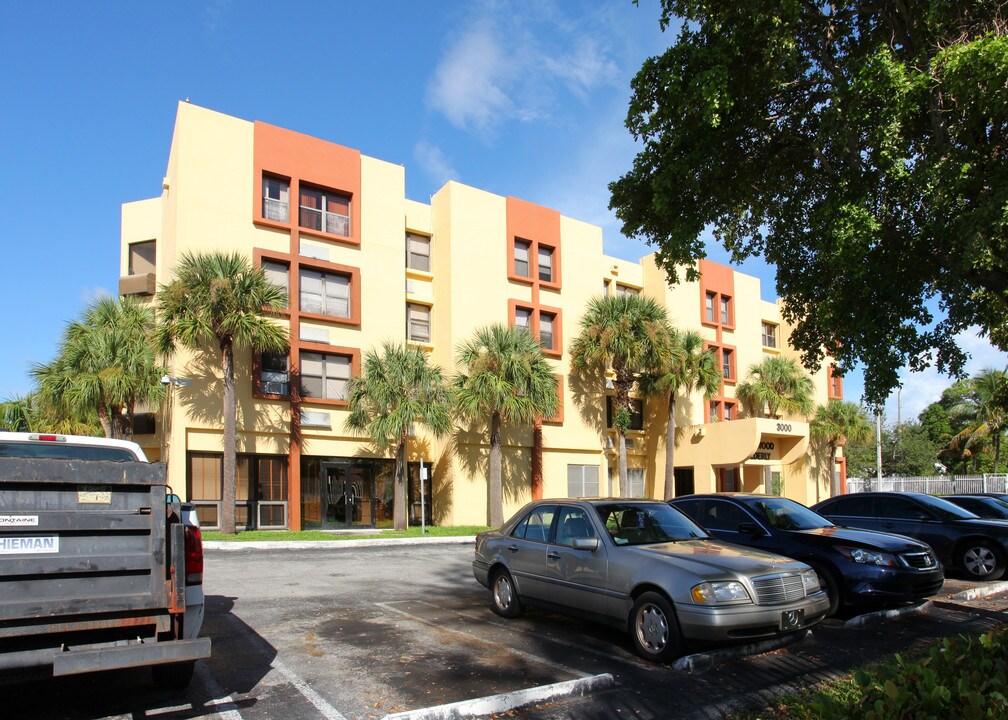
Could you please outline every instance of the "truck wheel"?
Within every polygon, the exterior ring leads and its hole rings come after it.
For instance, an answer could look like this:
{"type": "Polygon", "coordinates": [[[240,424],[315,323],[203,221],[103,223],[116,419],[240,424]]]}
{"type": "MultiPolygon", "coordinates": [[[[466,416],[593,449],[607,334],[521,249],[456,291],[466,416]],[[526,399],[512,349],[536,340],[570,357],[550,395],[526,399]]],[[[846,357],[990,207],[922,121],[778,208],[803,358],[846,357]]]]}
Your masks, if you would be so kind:
{"type": "Polygon", "coordinates": [[[152,666],[152,679],[159,688],[167,690],[182,690],[188,686],[194,673],[194,661],[177,663],[161,664],[152,666]]]}

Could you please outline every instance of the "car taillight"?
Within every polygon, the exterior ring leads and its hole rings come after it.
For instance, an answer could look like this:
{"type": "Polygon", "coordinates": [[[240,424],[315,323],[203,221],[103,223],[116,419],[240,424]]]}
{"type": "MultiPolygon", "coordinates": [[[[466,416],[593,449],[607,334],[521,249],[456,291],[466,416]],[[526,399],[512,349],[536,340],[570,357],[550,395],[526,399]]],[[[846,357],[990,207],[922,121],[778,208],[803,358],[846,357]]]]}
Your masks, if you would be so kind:
{"type": "Polygon", "coordinates": [[[203,553],[201,532],[199,527],[186,525],[184,530],[185,546],[185,562],[186,584],[191,585],[202,584],[203,568],[203,553]]]}

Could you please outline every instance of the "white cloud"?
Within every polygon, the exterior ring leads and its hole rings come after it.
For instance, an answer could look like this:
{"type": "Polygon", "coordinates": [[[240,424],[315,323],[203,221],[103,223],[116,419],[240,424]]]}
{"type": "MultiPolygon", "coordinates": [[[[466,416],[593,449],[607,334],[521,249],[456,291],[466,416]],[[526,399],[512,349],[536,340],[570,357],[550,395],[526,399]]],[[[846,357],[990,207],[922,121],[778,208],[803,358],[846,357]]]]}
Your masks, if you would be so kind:
{"type": "Polygon", "coordinates": [[[86,305],[97,299],[107,297],[113,297],[113,293],[106,288],[99,286],[90,286],[82,289],[80,297],[84,305],[86,305]]]}
{"type": "Polygon", "coordinates": [[[439,188],[450,180],[461,180],[460,175],[440,148],[424,141],[418,141],[414,147],[414,157],[423,171],[434,182],[434,187],[439,188]]]}

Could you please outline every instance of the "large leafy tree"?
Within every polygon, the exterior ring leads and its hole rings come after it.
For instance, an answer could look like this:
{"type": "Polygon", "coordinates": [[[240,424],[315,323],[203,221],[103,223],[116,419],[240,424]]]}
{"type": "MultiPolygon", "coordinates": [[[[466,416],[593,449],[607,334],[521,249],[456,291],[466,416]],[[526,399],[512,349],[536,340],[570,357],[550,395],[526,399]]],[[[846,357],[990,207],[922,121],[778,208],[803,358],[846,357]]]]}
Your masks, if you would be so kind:
{"type": "Polygon", "coordinates": [[[740,401],[744,403],[751,414],[759,416],[765,412],[771,418],[779,418],[785,415],[810,416],[814,409],[814,385],[811,378],[794,359],[777,356],[768,356],[758,363],[752,365],[749,369],[747,378],[736,387],[736,395],[740,401]]]}
{"type": "MultiPolygon", "coordinates": [[[[833,465],[838,447],[845,446],[848,442],[857,443],[866,443],[873,437],[873,427],[862,409],[852,402],[832,398],[824,405],[818,406],[811,424],[810,433],[812,437],[826,442],[829,450],[829,467],[831,478],[831,494],[835,496],[841,491],[834,477],[833,465]]],[[[817,482],[817,500],[819,487],[817,482]]]]}
{"type": "Polygon", "coordinates": [[[417,425],[426,427],[438,438],[450,432],[452,402],[450,389],[439,368],[430,363],[427,352],[420,348],[385,342],[380,353],[373,349],[366,354],[360,376],[351,380],[349,391],[349,413],[345,423],[350,429],[368,434],[375,444],[384,449],[394,448],[396,464],[395,468],[393,521],[395,530],[405,530],[407,525],[405,472],[407,443],[410,432],[417,425]]]}
{"type": "Polygon", "coordinates": [[[1001,443],[1008,420],[1008,377],[1004,371],[985,369],[969,380],[970,391],[963,400],[963,404],[957,410],[971,417],[968,423],[950,442],[950,447],[967,450],[986,442],[992,444],[994,455],[994,473],[999,472],[1001,443]]]}
{"type": "Polygon", "coordinates": [[[494,324],[477,329],[473,335],[459,346],[456,353],[458,370],[453,382],[457,408],[462,416],[471,420],[487,420],[489,425],[489,454],[488,501],[490,526],[497,527],[503,523],[503,498],[501,432],[502,422],[531,425],[537,417],[551,417],[558,409],[557,381],[539,343],[525,329],[494,324]]]}
{"type": "Polygon", "coordinates": [[[139,403],[158,403],[165,392],[160,380],[165,368],[158,362],[154,341],[154,313],[152,308],[129,297],[122,298],[102,297],[91,302],[79,320],[70,323],[65,329],[57,355],[50,363],[33,365],[32,374],[36,382],[40,408],[45,408],[49,421],[67,429],[80,430],[90,418],[97,417],[107,437],[131,437],[134,410],[139,403]]]}
{"type": "Polygon", "coordinates": [[[604,381],[606,372],[611,369],[614,394],[613,424],[618,433],[618,469],[621,493],[627,493],[627,479],[626,435],[632,418],[631,393],[643,377],[654,374],[660,369],[669,365],[672,352],[671,333],[665,309],[652,298],[633,294],[597,296],[591,298],[581,319],[581,330],[571,346],[571,363],[573,371],[583,373],[596,372],[599,383],[604,381]]]}
{"type": "Polygon", "coordinates": [[[702,335],[695,331],[683,331],[673,328],[670,334],[670,351],[666,357],[666,363],[654,375],[643,377],[641,383],[643,392],[648,395],[661,394],[667,397],[667,421],[665,443],[665,499],[670,500],[675,497],[674,476],[674,463],[676,420],[675,415],[678,396],[699,392],[706,398],[716,394],[720,388],[721,373],[713,350],[706,348],[702,335]]]}
{"type": "Polygon", "coordinates": [[[288,349],[288,335],[286,329],[265,317],[263,312],[285,308],[286,294],[281,288],[268,282],[262,270],[253,266],[247,257],[235,253],[187,254],[182,255],[175,270],[175,279],[160,288],[157,296],[159,322],[156,335],[158,347],[166,355],[171,355],[180,345],[194,351],[217,354],[223,377],[223,474],[221,532],[235,534],[236,460],[236,411],[234,353],[236,348],[247,347],[258,352],[282,352],[288,349]]]}
{"type": "Polygon", "coordinates": [[[807,367],[816,369],[828,351],[844,370],[863,360],[867,399],[879,403],[896,384],[900,367],[922,368],[932,359],[940,369],[961,372],[965,358],[954,337],[962,329],[977,324],[1002,348],[1008,347],[1008,81],[1008,8],[1001,2],[956,3],[942,0],[818,3],[797,0],[726,3],[662,0],[661,27],[679,26],[674,44],[663,54],[646,61],[636,77],[626,125],[642,146],[630,171],[611,184],[612,204],[627,236],[641,236],[659,247],[658,260],[674,280],[680,263],[692,280],[709,228],[737,262],[758,255],[777,266],[778,293],[785,299],[784,318],[796,327],[790,338],[807,367]]]}

